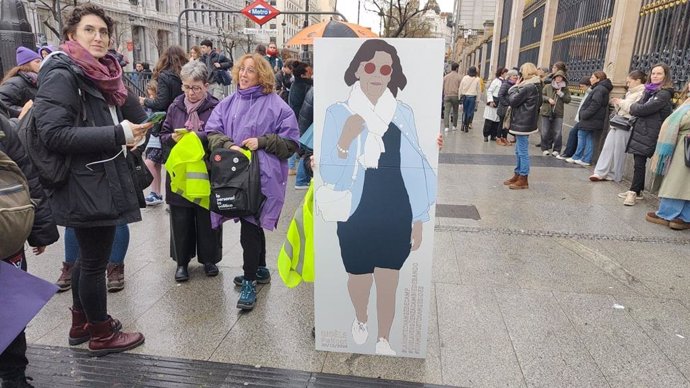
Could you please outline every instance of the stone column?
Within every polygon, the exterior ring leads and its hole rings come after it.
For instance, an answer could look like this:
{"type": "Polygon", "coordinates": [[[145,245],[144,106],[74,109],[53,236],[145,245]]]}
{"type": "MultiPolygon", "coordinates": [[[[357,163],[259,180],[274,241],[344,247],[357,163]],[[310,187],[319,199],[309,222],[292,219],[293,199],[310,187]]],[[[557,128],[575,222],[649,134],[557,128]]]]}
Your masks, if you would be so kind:
{"type": "Polygon", "coordinates": [[[559,0],[547,0],[545,6],[541,44],[538,59],[538,66],[546,66],[551,67],[551,58],[556,20],[559,0]]]}
{"type": "Polygon", "coordinates": [[[514,0],[511,15],[511,22],[507,45],[506,64],[508,68],[519,65],[519,53],[521,41],[522,23],[523,16],[525,5],[525,0],[514,0]]]}
{"type": "Polygon", "coordinates": [[[642,0],[627,0],[625,1],[618,1],[615,3],[609,35],[604,65],[604,70],[615,86],[612,94],[621,95],[624,93],[625,80],[629,72],[636,38],[642,0]]]}
{"type": "Polygon", "coordinates": [[[498,62],[500,43],[500,35],[502,23],[502,14],[505,0],[497,0],[496,12],[494,18],[495,22],[493,27],[492,48],[490,55],[491,61],[491,69],[494,69],[501,65],[496,62],[498,62]]]}

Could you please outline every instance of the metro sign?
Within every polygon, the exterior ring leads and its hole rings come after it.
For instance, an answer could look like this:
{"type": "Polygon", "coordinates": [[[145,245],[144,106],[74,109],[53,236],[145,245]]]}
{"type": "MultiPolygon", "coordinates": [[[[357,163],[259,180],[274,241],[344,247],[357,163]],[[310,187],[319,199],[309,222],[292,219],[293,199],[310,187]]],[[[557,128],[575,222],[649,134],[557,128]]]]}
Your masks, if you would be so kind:
{"type": "Polygon", "coordinates": [[[246,16],[246,17],[258,24],[262,25],[279,15],[280,11],[264,1],[265,0],[257,0],[252,3],[240,11],[246,16]]]}

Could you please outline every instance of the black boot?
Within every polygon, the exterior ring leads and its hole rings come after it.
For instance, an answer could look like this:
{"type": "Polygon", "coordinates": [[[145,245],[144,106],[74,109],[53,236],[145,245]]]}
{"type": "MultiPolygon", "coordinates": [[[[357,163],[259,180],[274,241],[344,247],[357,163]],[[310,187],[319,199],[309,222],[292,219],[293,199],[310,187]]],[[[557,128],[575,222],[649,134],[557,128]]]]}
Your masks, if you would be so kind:
{"type": "Polygon", "coordinates": [[[187,266],[184,266],[180,265],[179,267],[178,265],[175,275],[175,280],[178,282],[183,282],[189,280],[189,276],[187,266]]]}

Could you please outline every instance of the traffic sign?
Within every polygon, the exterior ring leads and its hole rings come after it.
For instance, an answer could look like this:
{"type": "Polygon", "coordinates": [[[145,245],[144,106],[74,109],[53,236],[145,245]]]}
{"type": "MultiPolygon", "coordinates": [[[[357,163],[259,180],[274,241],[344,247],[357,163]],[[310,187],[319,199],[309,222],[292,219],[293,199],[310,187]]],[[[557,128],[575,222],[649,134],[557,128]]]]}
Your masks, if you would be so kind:
{"type": "Polygon", "coordinates": [[[280,11],[264,1],[265,0],[256,0],[246,7],[240,11],[251,20],[260,25],[264,24],[275,17],[280,14],[280,11]]]}

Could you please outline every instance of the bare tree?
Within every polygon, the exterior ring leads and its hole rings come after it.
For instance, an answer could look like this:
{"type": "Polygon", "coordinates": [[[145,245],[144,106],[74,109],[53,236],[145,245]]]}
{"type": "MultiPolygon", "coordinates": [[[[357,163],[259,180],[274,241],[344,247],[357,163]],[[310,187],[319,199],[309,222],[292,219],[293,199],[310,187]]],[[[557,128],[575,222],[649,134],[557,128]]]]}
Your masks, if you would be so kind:
{"type": "Polygon", "coordinates": [[[160,30],[155,30],[147,27],[146,31],[149,39],[153,43],[156,48],[159,58],[163,53],[163,52],[169,45],[168,39],[163,39],[160,35],[160,30]]]}
{"type": "Polygon", "coordinates": [[[424,24],[429,24],[428,20],[419,21],[426,12],[432,10],[439,14],[440,9],[435,0],[428,0],[424,6],[420,7],[420,0],[365,0],[364,6],[365,10],[376,13],[383,18],[384,28],[384,36],[389,37],[419,37],[421,31],[424,24]]]}
{"type": "Polygon", "coordinates": [[[58,37],[62,36],[61,35],[61,31],[57,31],[61,28],[62,24],[63,15],[68,8],[72,7],[76,7],[80,2],[77,0],[68,1],[68,0],[61,1],[60,8],[58,11],[58,0],[36,0],[41,4],[50,12],[50,16],[41,22],[58,37]]]}

